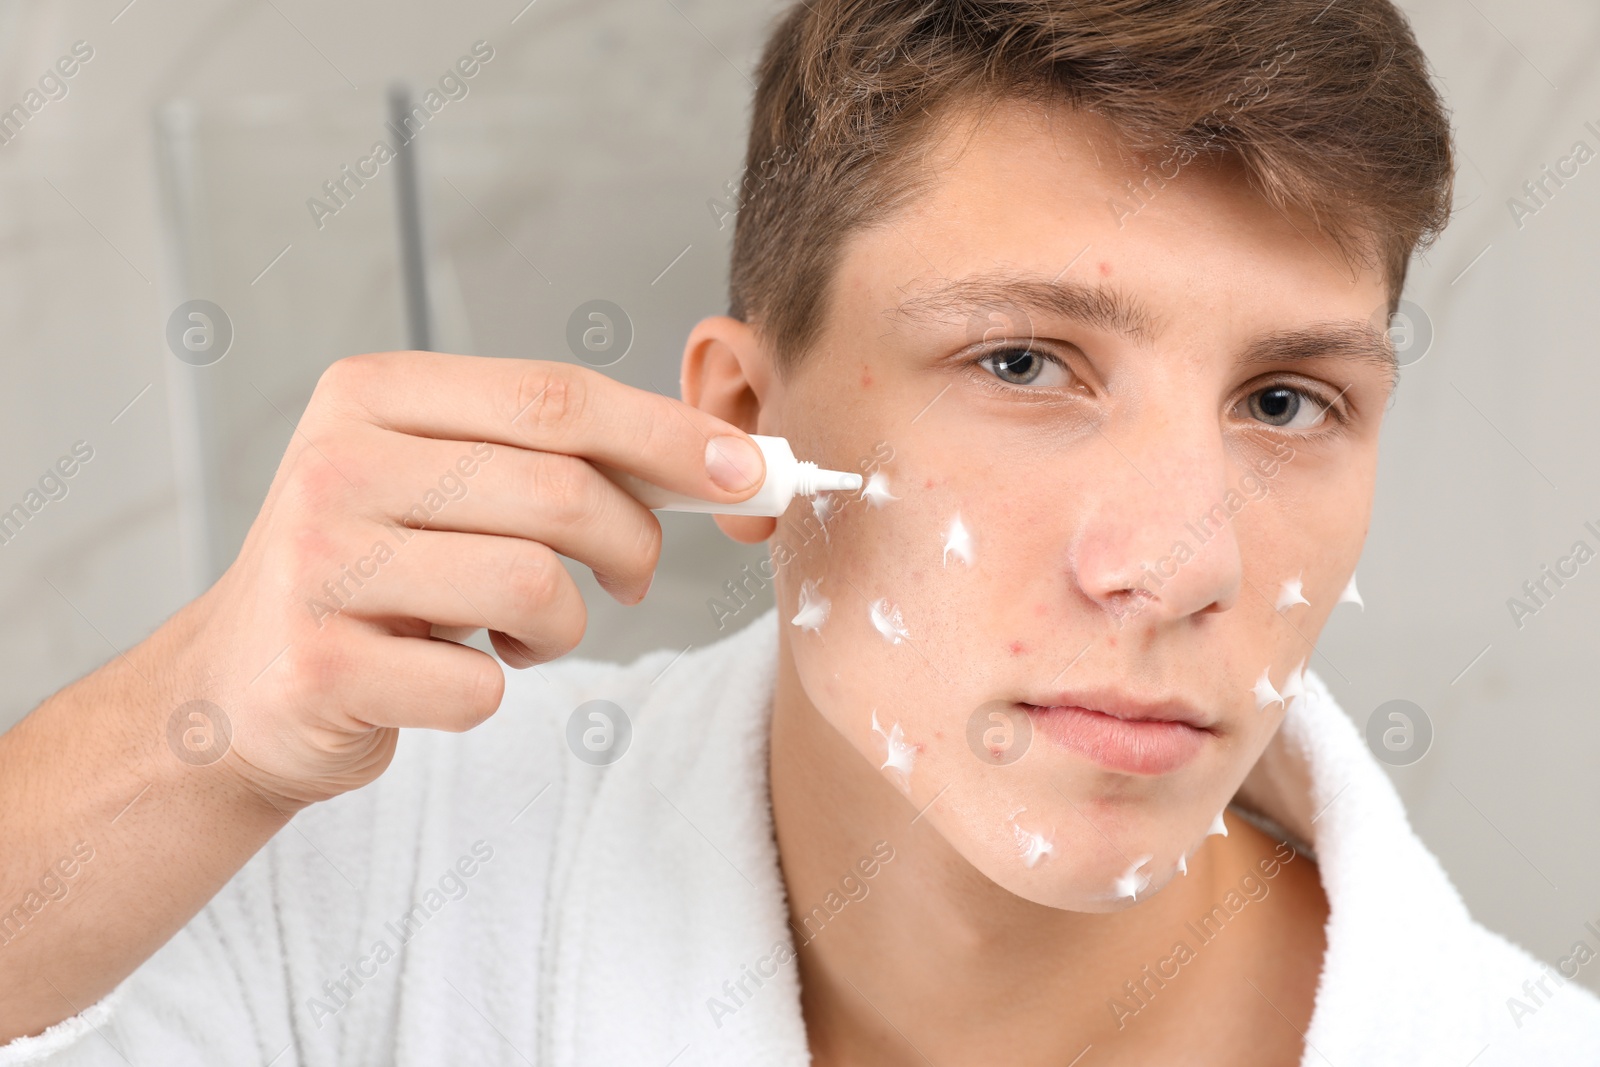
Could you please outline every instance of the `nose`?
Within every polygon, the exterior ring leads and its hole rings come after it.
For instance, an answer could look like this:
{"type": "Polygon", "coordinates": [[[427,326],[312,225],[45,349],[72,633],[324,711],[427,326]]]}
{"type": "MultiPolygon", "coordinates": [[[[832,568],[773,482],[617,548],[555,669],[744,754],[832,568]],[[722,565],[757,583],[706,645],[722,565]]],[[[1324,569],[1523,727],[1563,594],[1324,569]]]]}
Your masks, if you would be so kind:
{"type": "Polygon", "coordinates": [[[1240,554],[1232,518],[1245,499],[1228,488],[1229,460],[1217,423],[1169,411],[1160,416],[1153,412],[1136,423],[1113,420],[1105,425],[1080,458],[1080,522],[1069,553],[1071,570],[1082,594],[1120,621],[1134,616],[1150,626],[1229,610],[1237,601],[1242,580],[1240,554]]]}

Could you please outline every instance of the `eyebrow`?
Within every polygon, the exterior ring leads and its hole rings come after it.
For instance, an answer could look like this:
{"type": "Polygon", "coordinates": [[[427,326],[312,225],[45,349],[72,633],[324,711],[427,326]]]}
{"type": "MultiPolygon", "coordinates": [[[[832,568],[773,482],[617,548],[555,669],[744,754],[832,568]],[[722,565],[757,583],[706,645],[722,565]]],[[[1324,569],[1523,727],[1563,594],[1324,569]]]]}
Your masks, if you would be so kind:
{"type": "MultiPolygon", "coordinates": [[[[1150,346],[1160,331],[1158,319],[1140,301],[1115,287],[1073,280],[1047,280],[1041,275],[990,273],[949,280],[920,292],[897,305],[890,313],[898,318],[936,320],[994,312],[1038,313],[1067,319],[1150,346]]],[[[1398,373],[1398,361],[1387,332],[1366,321],[1317,322],[1252,338],[1238,361],[1244,365],[1293,362],[1318,358],[1344,359],[1374,364],[1392,379],[1398,373]]]]}
{"type": "Polygon", "coordinates": [[[903,301],[890,313],[906,319],[947,319],[953,316],[965,316],[984,311],[1032,311],[1073,320],[1103,331],[1118,334],[1143,345],[1151,345],[1157,333],[1156,320],[1140,302],[1112,286],[1095,285],[1077,281],[1046,281],[1042,275],[983,274],[943,282],[903,301]]]}
{"type": "Polygon", "coordinates": [[[1369,322],[1341,321],[1318,323],[1263,335],[1251,341],[1240,360],[1241,364],[1283,363],[1316,358],[1346,359],[1374,364],[1392,379],[1398,374],[1398,360],[1388,334],[1369,322]]]}

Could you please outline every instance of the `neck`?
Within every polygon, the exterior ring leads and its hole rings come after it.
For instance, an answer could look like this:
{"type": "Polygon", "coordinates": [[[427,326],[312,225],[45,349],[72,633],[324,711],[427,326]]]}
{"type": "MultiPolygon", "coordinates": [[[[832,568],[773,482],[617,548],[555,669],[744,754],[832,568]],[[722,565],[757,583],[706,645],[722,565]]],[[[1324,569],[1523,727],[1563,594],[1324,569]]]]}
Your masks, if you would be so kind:
{"type": "Polygon", "coordinates": [[[1120,912],[1096,915],[1055,909],[1014,896],[979,873],[816,711],[794,673],[784,635],[774,696],[770,772],[774,822],[798,958],[809,1041],[817,1064],[864,1060],[885,1064],[939,1062],[1071,1063],[1089,1044],[1115,1036],[1118,1047],[1129,1048],[1124,1031],[1140,1027],[1151,1038],[1158,1027],[1145,1021],[1130,1028],[1129,1018],[1160,997],[1172,1002],[1203,996],[1201,980],[1165,982],[1149,969],[1172,956],[1176,941],[1213,959],[1250,946],[1245,935],[1232,935],[1223,949],[1208,949],[1208,929],[1195,926],[1255,861],[1265,838],[1242,820],[1229,819],[1231,837],[1210,837],[1189,861],[1189,872],[1152,897],[1120,912]]]}

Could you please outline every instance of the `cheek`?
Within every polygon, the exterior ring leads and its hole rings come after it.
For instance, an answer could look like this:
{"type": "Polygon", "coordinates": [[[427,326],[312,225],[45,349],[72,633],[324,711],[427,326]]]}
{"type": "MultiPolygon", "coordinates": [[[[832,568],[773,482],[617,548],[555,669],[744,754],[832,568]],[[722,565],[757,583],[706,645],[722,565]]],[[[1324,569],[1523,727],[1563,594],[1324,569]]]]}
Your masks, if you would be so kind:
{"type": "Polygon", "coordinates": [[[796,605],[785,620],[798,631],[795,657],[804,678],[813,679],[821,672],[826,692],[853,694],[869,704],[891,679],[896,686],[919,685],[917,666],[944,623],[935,611],[942,559],[937,539],[937,494],[927,487],[931,479],[913,480],[904,461],[881,466],[870,473],[861,493],[834,493],[796,502],[777,535],[793,555],[785,576],[788,595],[782,603],[796,605]]]}
{"type": "MultiPolygon", "coordinates": [[[[1286,701],[1302,689],[1301,671],[1314,666],[1312,647],[1336,606],[1360,601],[1353,572],[1365,538],[1369,516],[1371,485],[1352,473],[1340,478],[1318,477],[1326,473],[1308,462],[1295,479],[1279,478],[1265,497],[1248,505],[1234,521],[1245,582],[1231,620],[1232,634],[1225,649],[1229,676],[1242,680],[1260,717],[1245,714],[1238,722],[1255,726],[1249,732],[1263,743],[1284,715],[1286,701]]],[[[1240,751],[1247,753],[1261,746],[1250,740],[1240,751]]]]}
{"type": "Polygon", "coordinates": [[[996,486],[986,463],[900,448],[894,460],[872,471],[861,493],[797,501],[777,532],[789,561],[779,574],[778,593],[797,671],[810,699],[830,722],[886,771],[930,769],[945,757],[944,748],[965,746],[965,714],[988,699],[1001,673],[1037,651],[1038,641],[1009,627],[1016,618],[1038,622],[1031,607],[1019,607],[1019,597],[1042,604],[1051,598],[1040,580],[1050,569],[1041,557],[1040,531],[1047,528],[1039,493],[1016,495],[996,486]]]}
{"type": "Polygon", "coordinates": [[[1301,482],[1279,487],[1243,515],[1236,526],[1245,578],[1251,583],[1240,603],[1245,607],[1252,601],[1287,620],[1305,640],[1315,640],[1335,605],[1353,598],[1349,589],[1365,538],[1370,514],[1371,486],[1355,478],[1321,480],[1309,477],[1301,482]]]}
{"type": "Polygon", "coordinates": [[[959,650],[979,646],[983,654],[1004,649],[1023,635],[998,633],[1008,609],[985,598],[1011,599],[1027,595],[1030,573],[1037,580],[1041,560],[1029,558],[1029,544],[1038,523],[984,484],[978,473],[902,455],[873,471],[860,494],[837,494],[813,507],[810,501],[796,503],[811,516],[827,515],[820,532],[797,546],[791,578],[797,603],[807,578],[831,597],[825,637],[840,635],[846,647],[829,649],[835,659],[872,663],[875,670],[887,660],[922,664],[919,674],[944,681],[935,664],[982,658],[971,651],[964,658],[959,650]]]}

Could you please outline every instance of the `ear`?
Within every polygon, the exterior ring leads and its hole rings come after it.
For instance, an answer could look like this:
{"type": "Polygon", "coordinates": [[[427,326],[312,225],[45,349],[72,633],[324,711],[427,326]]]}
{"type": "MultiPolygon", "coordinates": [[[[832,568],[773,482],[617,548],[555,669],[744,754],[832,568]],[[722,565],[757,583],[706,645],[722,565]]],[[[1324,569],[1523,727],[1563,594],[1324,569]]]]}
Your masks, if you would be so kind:
{"type": "MultiPolygon", "coordinates": [[[[679,388],[683,401],[752,434],[772,429],[776,412],[772,363],[755,330],[746,323],[728,316],[711,316],[700,321],[691,332],[684,348],[679,388]]],[[[776,518],[756,516],[716,515],[714,520],[725,535],[742,543],[758,543],[771,537],[777,526],[776,518]]]]}

